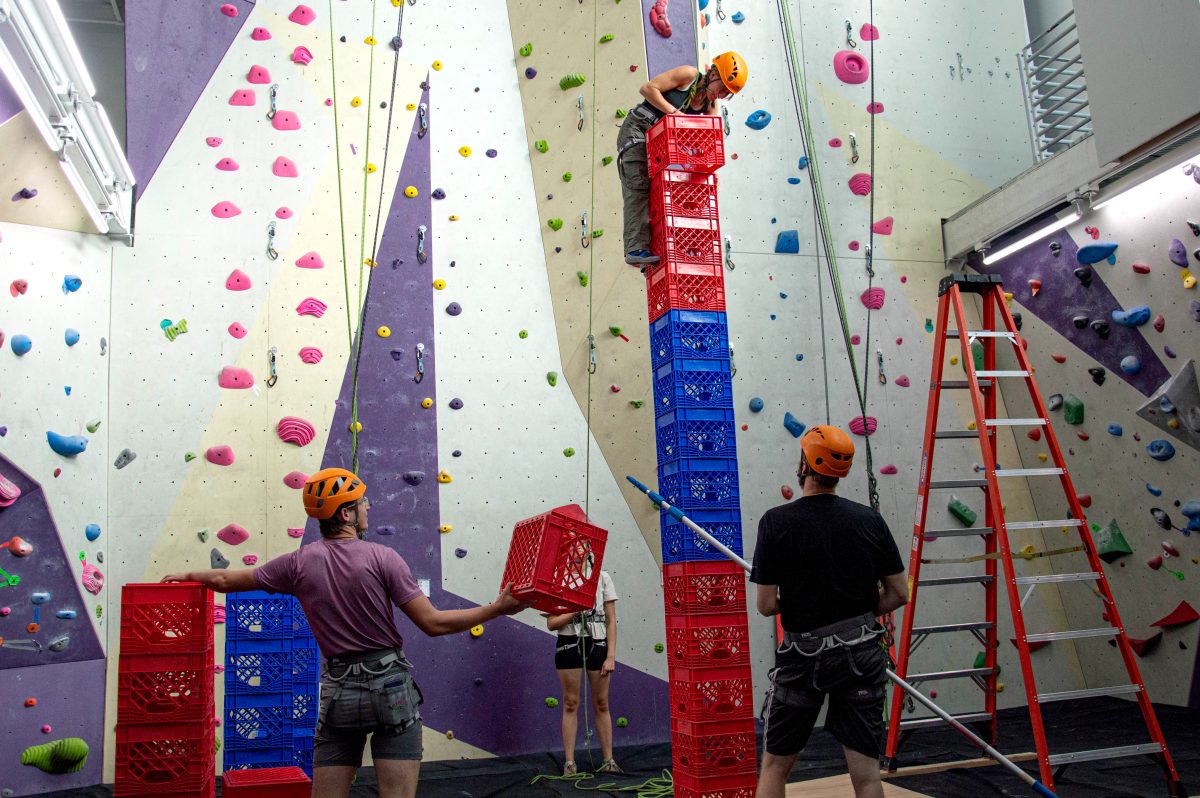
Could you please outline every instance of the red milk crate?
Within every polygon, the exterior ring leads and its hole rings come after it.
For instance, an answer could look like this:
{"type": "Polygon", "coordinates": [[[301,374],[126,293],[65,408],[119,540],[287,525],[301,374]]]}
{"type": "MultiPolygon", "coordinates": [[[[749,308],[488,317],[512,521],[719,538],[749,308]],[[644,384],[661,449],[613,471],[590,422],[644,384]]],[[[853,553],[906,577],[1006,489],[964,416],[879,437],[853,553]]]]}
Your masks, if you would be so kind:
{"type": "Polygon", "coordinates": [[[753,702],[754,694],[751,671],[748,665],[739,667],[675,668],[670,669],[670,715],[673,720],[696,722],[707,721],[742,720],[753,717],[753,702]]]}
{"type": "Polygon", "coordinates": [[[213,592],[198,583],[156,583],[152,584],[128,584],[122,587],[122,605],[120,629],[120,650],[122,654],[187,653],[211,651],[213,646],[213,592]]]}
{"type": "Polygon", "coordinates": [[[215,746],[214,723],[208,721],[196,723],[118,725],[116,729],[116,756],[114,796],[157,795],[171,791],[196,794],[212,783],[215,766],[215,746]]]}
{"type": "Polygon", "coordinates": [[[651,229],[653,250],[671,270],[678,274],[710,275],[714,273],[721,274],[723,267],[720,229],[717,220],[670,218],[652,221],[651,229]]]}
{"type": "Polygon", "coordinates": [[[699,561],[668,563],[663,566],[663,583],[665,608],[667,616],[683,616],[746,613],[746,573],[739,565],[727,559],[710,561],[699,561]]]}
{"type": "Polygon", "coordinates": [[[300,767],[281,767],[226,771],[222,777],[223,785],[222,798],[308,798],[311,792],[311,781],[300,767]]]}
{"type": "Polygon", "coordinates": [[[647,162],[649,174],[653,177],[665,169],[698,173],[712,173],[725,164],[723,128],[722,118],[718,116],[673,114],[665,116],[647,132],[647,162]]]}
{"type": "Polygon", "coordinates": [[[678,720],[672,720],[672,763],[675,782],[696,789],[712,789],[715,785],[710,780],[756,774],[756,744],[754,718],[748,717],[743,719],[700,723],[678,720]]]}
{"type": "Polygon", "coordinates": [[[653,224],[665,219],[667,224],[672,224],[674,218],[718,221],[717,179],[715,175],[667,170],[656,175],[651,181],[650,218],[653,224]]]}
{"type": "Polygon", "coordinates": [[[667,615],[666,620],[666,649],[669,667],[702,667],[719,666],[724,667],[748,665],[750,661],[750,650],[747,617],[744,611],[737,613],[691,616],[667,615]]]}
{"type": "Polygon", "coordinates": [[[673,798],[754,798],[757,785],[757,774],[752,773],[727,776],[697,776],[692,770],[675,768],[673,772],[674,786],[673,798]]]}
{"type": "Polygon", "coordinates": [[[722,267],[718,252],[717,265],[707,265],[699,269],[685,266],[681,272],[665,260],[646,271],[648,318],[652,323],[671,310],[724,311],[726,306],[722,267]]]}
{"type": "Polygon", "coordinates": [[[160,655],[138,655],[122,654],[118,660],[118,700],[117,723],[124,724],[168,723],[211,720],[215,715],[214,692],[215,671],[212,652],[160,655]]]}
{"type": "Polygon", "coordinates": [[[513,595],[540,611],[558,614],[577,612],[593,608],[608,531],[588,522],[582,508],[575,504],[563,506],[515,524],[501,586],[511,584],[513,595]]]}

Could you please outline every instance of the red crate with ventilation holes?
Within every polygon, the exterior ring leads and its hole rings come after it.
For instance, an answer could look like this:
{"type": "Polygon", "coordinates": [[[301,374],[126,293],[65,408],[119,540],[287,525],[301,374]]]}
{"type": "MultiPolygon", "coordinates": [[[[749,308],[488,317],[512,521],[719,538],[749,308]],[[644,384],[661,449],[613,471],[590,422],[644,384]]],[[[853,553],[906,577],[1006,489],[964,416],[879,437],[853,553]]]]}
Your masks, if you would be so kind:
{"type": "Polygon", "coordinates": [[[671,310],[723,311],[726,307],[723,269],[717,257],[717,265],[708,265],[699,270],[694,267],[686,268],[682,271],[671,267],[670,262],[662,261],[646,271],[648,318],[652,323],[671,310]]]}
{"type": "Polygon", "coordinates": [[[663,564],[663,581],[665,609],[668,616],[684,616],[741,613],[746,612],[746,573],[738,564],[725,558],[714,550],[712,555],[723,557],[719,560],[679,562],[663,564]]]}
{"type": "Polygon", "coordinates": [[[215,765],[215,738],[213,720],[200,722],[116,725],[114,796],[154,795],[183,793],[198,794],[212,784],[215,765]]]}
{"type": "Polygon", "coordinates": [[[746,613],[737,613],[706,615],[666,615],[666,651],[670,668],[719,666],[723,667],[748,665],[750,661],[750,648],[746,613]]]}
{"type": "Polygon", "coordinates": [[[693,722],[741,720],[753,717],[753,704],[754,696],[752,674],[749,666],[734,667],[672,668],[669,675],[670,703],[670,719],[693,722]]]}
{"type": "Polygon", "coordinates": [[[510,585],[514,596],[540,611],[556,614],[580,612],[593,608],[608,531],[588,522],[582,508],[572,503],[517,523],[514,528],[507,561],[500,586],[510,585]]]}
{"type": "Polygon", "coordinates": [[[653,221],[651,225],[652,247],[668,270],[677,274],[693,274],[702,275],[721,274],[724,266],[721,249],[721,236],[718,221],[712,220],[669,217],[653,221]]]}
{"type": "Polygon", "coordinates": [[[118,660],[118,707],[117,722],[123,724],[166,723],[210,720],[215,716],[214,689],[215,676],[213,650],[203,652],[162,655],[122,654],[118,660]]]}
{"type": "Polygon", "coordinates": [[[280,767],[227,771],[222,775],[223,787],[222,794],[223,798],[308,798],[312,790],[311,781],[300,767],[280,767]]]}
{"type": "Polygon", "coordinates": [[[214,604],[212,591],[200,583],[177,583],[129,584],[122,586],[120,634],[120,650],[122,654],[160,654],[191,653],[211,651],[213,644],[214,604]]]}
{"type": "Polygon", "coordinates": [[[670,114],[665,116],[647,131],[647,170],[652,177],[667,169],[675,171],[711,174],[725,164],[723,125],[721,117],[713,115],[670,114]]]}
{"type": "Polygon", "coordinates": [[[713,175],[668,170],[656,175],[651,182],[650,207],[650,218],[653,224],[665,219],[669,225],[675,218],[684,219],[718,220],[717,177],[713,175]]]}
{"type": "Polygon", "coordinates": [[[711,789],[717,786],[715,780],[755,774],[757,770],[755,728],[753,716],[749,712],[745,718],[733,720],[708,722],[672,721],[672,762],[675,783],[698,789],[711,789]]]}

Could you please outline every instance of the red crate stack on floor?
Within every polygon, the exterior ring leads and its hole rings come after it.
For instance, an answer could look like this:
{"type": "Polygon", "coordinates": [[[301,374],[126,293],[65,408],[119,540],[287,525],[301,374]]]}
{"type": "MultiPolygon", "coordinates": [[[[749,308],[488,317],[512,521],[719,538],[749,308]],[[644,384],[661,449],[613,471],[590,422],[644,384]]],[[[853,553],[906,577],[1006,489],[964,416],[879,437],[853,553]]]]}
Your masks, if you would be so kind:
{"type": "MultiPolygon", "coordinates": [[[[648,132],[647,145],[653,250],[662,260],[645,272],[651,333],[660,493],[739,556],[742,550],[729,344],[726,317],[716,171],[725,161],[720,117],[667,115],[648,132]]],[[[662,516],[663,577],[675,795],[696,798],[753,798],[756,782],[756,755],[745,571],[671,516],[662,516]]]]}
{"type": "Polygon", "coordinates": [[[163,798],[212,798],[215,787],[215,743],[213,593],[198,583],[171,583],[167,584],[129,584],[122,587],[114,796],[154,795],[163,798]]]}

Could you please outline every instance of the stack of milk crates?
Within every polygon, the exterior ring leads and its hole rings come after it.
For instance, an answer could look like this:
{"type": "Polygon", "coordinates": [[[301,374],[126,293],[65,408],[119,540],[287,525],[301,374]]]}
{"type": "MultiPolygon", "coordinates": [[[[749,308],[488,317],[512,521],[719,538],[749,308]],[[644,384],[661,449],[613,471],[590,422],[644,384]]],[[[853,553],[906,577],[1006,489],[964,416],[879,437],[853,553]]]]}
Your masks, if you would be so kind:
{"type": "Polygon", "coordinates": [[[313,740],[318,712],[319,651],[302,608],[294,596],[254,591],[229,594],[227,605],[224,729],[224,770],[299,766],[311,777],[313,740]]]}
{"type": "Polygon", "coordinates": [[[128,584],[122,587],[114,791],[114,796],[153,796],[161,798],[213,798],[215,787],[215,747],[213,593],[198,583],[167,583],[163,584],[128,584]]]}
{"type": "MultiPolygon", "coordinates": [[[[716,171],[725,161],[720,117],[668,115],[647,133],[647,158],[651,181],[651,219],[654,251],[662,260],[646,271],[654,398],[659,493],[739,556],[742,548],[730,348],[725,303],[716,171]]],[[[744,570],[665,512],[661,521],[675,795],[687,798],[753,798],[756,780],[755,733],[744,570]]]]}

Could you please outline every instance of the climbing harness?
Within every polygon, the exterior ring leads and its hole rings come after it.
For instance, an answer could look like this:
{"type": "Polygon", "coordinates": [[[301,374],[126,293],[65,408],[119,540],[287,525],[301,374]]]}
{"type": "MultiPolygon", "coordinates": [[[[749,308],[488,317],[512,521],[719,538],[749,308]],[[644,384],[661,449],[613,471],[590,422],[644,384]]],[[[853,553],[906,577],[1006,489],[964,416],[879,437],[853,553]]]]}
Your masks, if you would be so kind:
{"type": "Polygon", "coordinates": [[[853,26],[850,19],[845,19],[846,41],[846,46],[850,49],[857,49],[857,43],[853,37],[853,26]]]}
{"type": "Polygon", "coordinates": [[[414,382],[419,384],[423,381],[424,375],[424,364],[423,360],[424,352],[424,343],[418,343],[415,348],[416,358],[416,373],[414,377],[414,382]]]}
{"type": "Polygon", "coordinates": [[[580,239],[581,247],[587,249],[590,245],[588,233],[587,211],[581,212],[581,230],[580,239]]]}
{"type": "Polygon", "coordinates": [[[277,383],[278,377],[276,365],[277,347],[273,346],[269,350],[269,376],[266,382],[267,387],[272,387],[277,383]]]}
{"type": "Polygon", "coordinates": [[[426,225],[419,225],[417,233],[416,256],[419,264],[424,264],[427,260],[427,256],[425,248],[427,229],[426,225]]]}
{"type": "Polygon", "coordinates": [[[269,109],[266,118],[269,120],[273,120],[277,113],[277,100],[279,85],[277,84],[272,84],[269,91],[269,109]]]}
{"type": "Polygon", "coordinates": [[[582,131],[585,125],[585,116],[583,95],[582,94],[577,97],[578,120],[577,125],[577,130],[582,131]]]}
{"type": "Polygon", "coordinates": [[[808,632],[796,633],[784,631],[782,640],[776,650],[778,654],[795,653],[805,657],[814,657],[825,651],[843,647],[852,647],[871,640],[883,634],[885,630],[872,613],[864,613],[862,616],[837,622],[808,632]],[[855,633],[857,637],[848,637],[855,633]]]}
{"type": "Polygon", "coordinates": [[[271,221],[268,225],[268,241],[266,250],[268,257],[272,260],[277,260],[279,257],[279,252],[275,249],[276,226],[276,221],[271,221]]]}

